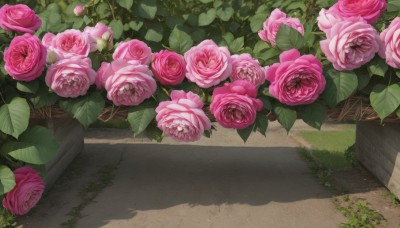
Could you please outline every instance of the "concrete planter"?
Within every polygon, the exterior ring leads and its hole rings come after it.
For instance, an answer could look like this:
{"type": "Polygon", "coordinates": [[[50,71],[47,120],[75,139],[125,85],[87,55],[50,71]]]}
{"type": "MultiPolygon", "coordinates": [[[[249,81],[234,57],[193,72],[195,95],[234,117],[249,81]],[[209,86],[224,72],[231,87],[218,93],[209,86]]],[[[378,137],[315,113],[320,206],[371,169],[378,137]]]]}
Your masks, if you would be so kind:
{"type": "Polygon", "coordinates": [[[400,124],[387,124],[383,126],[378,122],[357,122],[356,139],[356,152],[358,160],[372,173],[393,193],[400,199],[400,124]]]}

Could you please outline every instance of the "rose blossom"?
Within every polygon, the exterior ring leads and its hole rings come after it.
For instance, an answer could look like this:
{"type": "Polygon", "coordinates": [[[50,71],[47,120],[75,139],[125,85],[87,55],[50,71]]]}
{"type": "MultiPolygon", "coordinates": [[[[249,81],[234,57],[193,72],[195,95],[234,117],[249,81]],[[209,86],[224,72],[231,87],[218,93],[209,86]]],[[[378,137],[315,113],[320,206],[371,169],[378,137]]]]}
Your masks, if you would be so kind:
{"type": "Polygon", "coordinates": [[[244,53],[246,54],[237,55],[233,55],[232,58],[232,69],[233,71],[230,77],[231,81],[241,80],[245,80],[250,82],[256,86],[258,86],[264,83],[265,81],[265,73],[264,68],[260,66],[258,60],[252,58],[250,54],[244,53]]]}
{"type": "Polygon", "coordinates": [[[271,13],[270,17],[265,21],[263,25],[263,29],[258,32],[259,37],[263,40],[268,42],[275,46],[276,44],[276,36],[278,32],[281,25],[282,24],[284,24],[293,28],[298,31],[302,34],[304,35],[304,28],[299,19],[297,18],[286,17],[286,14],[279,9],[278,8],[274,10],[271,13]]]}
{"type": "Polygon", "coordinates": [[[147,65],[149,64],[151,60],[152,54],[151,48],[147,46],[147,44],[139,40],[135,39],[133,40],[119,43],[119,44],[113,54],[113,58],[114,60],[121,59],[128,60],[126,61],[132,60],[136,60],[140,62],[142,64],[147,65]]]}
{"type": "Polygon", "coordinates": [[[45,186],[43,181],[37,171],[28,166],[24,166],[13,171],[15,178],[16,185],[12,190],[7,193],[2,202],[3,206],[14,215],[22,215],[26,214],[37,204],[41,197],[45,186]]]}
{"type": "Polygon", "coordinates": [[[81,5],[76,5],[73,11],[76,16],[82,16],[84,13],[84,7],[81,5]]]}
{"type": "Polygon", "coordinates": [[[21,36],[16,36],[11,42],[9,47],[4,53],[5,69],[10,76],[16,80],[21,81],[31,81],[39,77],[44,69],[46,61],[46,48],[43,46],[38,38],[28,33],[21,36]]]}
{"type": "Polygon", "coordinates": [[[32,34],[41,26],[42,22],[39,17],[35,13],[35,12],[26,5],[22,4],[12,5],[4,4],[0,9],[0,27],[6,30],[32,34]]]}
{"type": "Polygon", "coordinates": [[[223,80],[227,79],[232,72],[232,68],[231,57],[229,50],[225,47],[219,47],[211,40],[204,40],[198,45],[193,47],[184,54],[184,57],[187,64],[186,67],[187,72],[186,76],[188,80],[196,83],[199,87],[206,88],[219,84],[223,80]]]}
{"type": "Polygon", "coordinates": [[[99,89],[99,90],[103,88],[108,75],[105,74],[105,73],[107,69],[110,65],[110,63],[106,62],[102,62],[100,68],[98,69],[95,82],[97,89],[99,89]]]}
{"type": "Polygon", "coordinates": [[[74,98],[80,96],[85,95],[90,86],[90,85],[94,84],[96,77],[96,73],[91,67],[91,61],[89,58],[82,56],[73,56],[68,58],[62,59],[49,66],[47,72],[45,79],[46,84],[50,88],[58,95],[62,97],[69,97],[74,98]]]}
{"type": "Polygon", "coordinates": [[[380,38],[382,42],[382,47],[380,50],[379,55],[384,59],[386,59],[386,63],[394,68],[400,69],[400,17],[396,17],[391,23],[390,26],[383,31],[380,35],[380,38]]]}
{"type": "Polygon", "coordinates": [[[116,105],[135,106],[140,104],[146,99],[151,97],[156,90],[157,86],[155,81],[150,70],[147,65],[142,65],[139,61],[133,60],[129,62],[125,60],[120,59],[112,62],[109,66],[104,69],[103,76],[103,82],[105,78],[105,86],[104,86],[107,91],[107,95],[108,99],[112,101],[116,105]]]}
{"type": "Polygon", "coordinates": [[[318,24],[318,28],[319,26],[320,30],[326,33],[332,28],[332,26],[339,22],[345,20],[341,16],[333,12],[332,11],[332,10],[321,9],[320,13],[319,11],[319,15],[317,18],[318,24]]]}
{"type": "Polygon", "coordinates": [[[164,134],[172,138],[177,141],[188,142],[199,140],[204,132],[204,130],[211,130],[211,122],[202,110],[203,104],[200,97],[196,94],[191,92],[186,93],[181,90],[179,91],[175,90],[171,92],[171,97],[172,101],[166,101],[160,102],[158,107],[156,109],[157,114],[156,118],[158,127],[164,132],[164,134]]]}
{"type": "Polygon", "coordinates": [[[319,96],[323,91],[326,83],[323,74],[322,64],[314,55],[305,55],[301,56],[299,51],[295,49],[291,49],[280,54],[280,63],[276,63],[269,67],[266,72],[266,79],[270,81],[269,92],[282,103],[293,106],[296,105],[310,104],[317,100],[319,96]]]}
{"type": "Polygon", "coordinates": [[[180,84],[184,80],[186,72],[186,64],[182,56],[174,52],[165,50],[162,50],[158,53],[154,53],[153,60],[151,65],[154,75],[157,79],[162,85],[176,85],[180,84]]]}
{"type": "Polygon", "coordinates": [[[230,128],[243,129],[248,127],[253,124],[256,118],[256,113],[262,109],[263,104],[261,100],[256,99],[257,93],[257,88],[251,83],[247,81],[243,80],[238,80],[231,83],[225,83],[225,85],[214,89],[212,97],[212,101],[210,107],[211,112],[215,117],[217,122],[222,126],[226,128],[230,128]]]}
{"type": "Polygon", "coordinates": [[[380,39],[376,30],[362,18],[358,17],[359,18],[350,18],[335,24],[327,34],[327,39],[320,41],[321,50],[326,56],[329,61],[332,62],[335,69],[340,71],[345,70],[352,70],[360,67],[371,60],[380,49],[380,39]]]}
{"type": "Polygon", "coordinates": [[[45,34],[42,39],[42,44],[47,48],[51,46],[52,44],[52,40],[54,39],[55,35],[52,33],[49,32],[45,34]]]}
{"type": "Polygon", "coordinates": [[[109,49],[108,50],[112,49],[113,45],[113,32],[110,27],[109,27],[104,24],[99,22],[100,23],[97,23],[95,27],[88,27],[90,26],[85,27],[84,31],[91,39],[90,46],[91,44],[91,51],[95,51],[96,49],[100,51],[101,51],[105,48],[109,49]]]}
{"type": "Polygon", "coordinates": [[[61,52],[67,57],[74,55],[77,55],[88,56],[88,55],[90,51],[90,40],[87,34],[75,29],[68,29],[70,30],[66,30],[63,32],[58,34],[52,39],[52,43],[51,46],[61,52]]]}
{"type": "Polygon", "coordinates": [[[338,15],[343,18],[357,17],[360,16],[370,24],[374,24],[386,9],[387,5],[387,0],[340,0],[333,5],[330,9],[333,13],[338,15]]]}

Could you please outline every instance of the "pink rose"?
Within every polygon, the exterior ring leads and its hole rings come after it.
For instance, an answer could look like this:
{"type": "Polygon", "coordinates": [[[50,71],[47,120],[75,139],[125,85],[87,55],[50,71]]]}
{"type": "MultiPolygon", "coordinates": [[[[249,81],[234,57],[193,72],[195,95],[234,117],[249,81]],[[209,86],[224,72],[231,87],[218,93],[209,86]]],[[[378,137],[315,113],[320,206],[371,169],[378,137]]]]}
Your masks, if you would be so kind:
{"type": "Polygon", "coordinates": [[[259,37],[263,40],[268,42],[275,46],[276,44],[276,36],[278,32],[281,25],[282,24],[284,24],[293,28],[300,32],[300,33],[304,35],[304,28],[299,19],[297,18],[286,17],[286,14],[281,11],[281,10],[277,8],[277,9],[273,10],[271,13],[270,17],[265,21],[263,25],[263,29],[258,32],[259,37]]]}
{"type": "Polygon", "coordinates": [[[253,124],[256,118],[256,113],[262,109],[263,105],[262,101],[256,98],[257,94],[257,90],[256,86],[249,82],[244,80],[238,80],[231,83],[225,83],[225,85],[214,89],[212,97],[212,101],[210,107],[211,112],[214,116],[219,124],[224,127],[227,128],[243,129],[248,127],[253,124]]]}
{"type": "Polygon", "coordinates": [[[31,81],[39,77],[44,69],[46,61],[46,48],[43,46],[38,38],[28,33],[21,36],[16,36],[11,42],[9,47],[4,53],[5,69],[10,76],[16,80],[21,81],[31,81]]]}
{"type": "Polygon", "coordinates": [[[269,92],[282,103],[292,106],[297,105],[310,104],[317,100],[319,96],[324,90],[326,82],[324,76],[321,62],[313,55],[305,55],[301,56],[299,51],[295,49],[291,49],[280,54],[280,63],[275,63],[267,69],[266,78],[271,83],[269,87],[269,92]]]}
{"type": "Polygon", "coordinates": [[[51,46],[52,44],[52,40],[54,39],[55,35],[52,33],[49,32],[45,34],[42,39],[42,44],[47,48],[51,46]]]}
{"type": "Polygon", "coordinates": [[[76,5],[73,11],[76,16],[82,16],[84,13],[84,7],[81,5],[76,5]]]}
{"type": "Polygon", "coordinates": [[[154,75],[157,79],[162,85],[176,85],[180,84],[184,80],[186,72],[186,64],[182,56],[174,52],[169,51],[165,50],[162,50],[158,53],[154,53],[153,60],[151,65],[154,75]]]}
{"type": "Polygon", "coordinates": [[[70,30],[66,30],[63,32],[58,34],[52,39],[52,43],[51,46],[64,54],[65,57],[76,55],[88,56],[88,55],[90,51],[90,40],[87,34],[75,29],[68,29],[70,30]]]}
{"type": "Polygon", "coordinates": [[[326,33],[332,28],[332,26],[339,22],[345,20],[341,16],[333,12],[332,11],[332,10],[321,9],[320,13],[319,11],[319,15],[317,18],[318,24],[318,28],[319,26],[320,30],[326,33]]]}
{"type": "Polygon", "coordinates": [[[155,92],[157,87],[156,82],[152,76],[151,72],[147,65],[142,65],[139,61],[133,60],[129,62],[125,60],[120,59],[114,61],[104,70],[103,77],[105,79],[105,88],[107,91],[107,95],[108,99],[112,101],[116,105],[135,106],[140,104],[146,99],[150,98],[155,92]]]}
{"type": "Polygon", "coordinates": [[[89,58],[82,56],[73,56],[68,58],[62,59],[49,66],[47,72],[45,79],[46,85],[58,95],[62,97],[69,97],[73,98],[84,95],[86,94],[90,86],[90,85],[94,84],[96,77],[96,73],[91,67],[91,61],[89,58]]]}
{"type": "Polygon", "coordinates": [[[160,102],[158,107],[156,109],[157,114],[156,118],[158,127],[164,132],[164,134],[172,138],[177,141],[188,142],[196,141],[200,139],[205,130],[211,130],[211,122],[202,110],[203,104],[200,97],[198,95],[191,92],[186,93],[182,91],[175,90],[171,92],[171,97],[172,101],[166,101],[160,102]]]}
{"type": "Polygon", "coordinates": [[[113,58],[114,60],[121,59],[128,60],[126,61],[135,60],[140,61],[141,64],[147,65],[149,64],[151,60],[152,54],[151,48],[149,47],[143,42],[139,40],[134,39],[134,40],[119,43],[119,44],[113,54],[113,58]]]}
{"type": "Polygon", "coordinates": [[[386,63],[392,67],[395,68],[399,69],[400,67],[400,17],[396,17],[391,23],[390,26],[383,31],[380,35],[380,38],[382,42],[382,47],[379,53],[380,56],[384,59],[386,59],[386,63]]]}
{"type": "Polygon", "coordinates": [[[188,80],[196,83],[199,87],[206,88],[219,84],[222,81],[226,80],[232,72],[232,68],[231,57],[229,50],[225,47],[219,47],[211,40],[204,40],[198,45],[193,47],[183,55],[187,64],[186,67],[187,72],[186,76],[188,80]]]}
{"type": "Polygon", "coordinates": [[[352,70],[360,67],[371,60],[380,49],[380,39],[377,31],[369,24],[361,18],[350,18],[335,24],[327,34],[327,39],[320,42],[320,44],[322,51],[330,62],[332,62],[335,69],[340,71],[345,70],[352,70]]]}
{"type": "Polygon", "coordinates": [[[113,46],[113,32],[110,27],[109,27],[104,24],[99,22],[100,23],[97,23],[95,27],[88,27],[90,26],[85,27],[84,31],[91,39],[90,46],[91,44],[91,51],[95,51],[96,49],[100,51],[102,51],[105,47],[109,50],[111,50],[113,46]]]}
{"type": "Polygon", "coordinates": [[[97,89],[101,89],[105,86],[105,82],[108,76],[110,76],[111,75],[106,75],[105,73],[107,69],[110,65],[110,63],[106,62],[102,62],[100,68],[98,69],[95,82],[97,89]]]}
{"type": "Polygon", "coordinates": [[[41,197],[44,190],[45,185],[38,172],[28,166],[24,166],[15,170],[14,171],[15,180],[16,184],[14,188],[9,192],[6,195],[2,202],[3,206],[14,215],[25,215],[37,204],[41,197]]]}
{"type": "Polygon", "coordinates": [[[387,5],[387,0],[340,0],[331,7],[330,11],[332,11],[336,14],[344,18],[357,17],[361,17],[365,20],[370,24],[374,24],[386,9],[387,5]]]}
{"type": "Polygon", "coordinates": [[[35,13],[35,12],[26,5],[22,4],[12,5],[4,4],[0,9],[0,27],[6,30],[32,34],[41,26],[42,22],[39,17],[35,13]]]}
{"type": "Polygon", "coordinates": [[[245,80],[250,82],[256,86],[258,86],[264,84],[265,80],[265,73],[264,68],[260,66],[258,60],[252,58],[250,54],[244,53],[246,54],[237,55],[233,55],[232,58],[232,67],[233,71],[230,77],[231,81],[241,80],[245,80]]]}

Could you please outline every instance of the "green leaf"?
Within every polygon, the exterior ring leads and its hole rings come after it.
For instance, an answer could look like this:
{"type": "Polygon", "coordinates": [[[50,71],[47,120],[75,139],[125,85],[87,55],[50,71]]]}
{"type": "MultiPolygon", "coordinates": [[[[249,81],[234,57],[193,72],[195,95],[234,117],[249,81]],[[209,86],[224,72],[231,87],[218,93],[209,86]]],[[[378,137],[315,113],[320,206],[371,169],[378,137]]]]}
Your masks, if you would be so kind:
{"type": "Polygon", "coordinates": [[[155,108],[156,108],[156,104],[153,100],[148,100],[137,106],[129,108],[128,117],[127,119],[130,124],[133,131],[135,135],[137,135],[141,133],[145,130],[156,115],[155,108]]]}
{"type": "Polygon", "coordinates": [[[155,0],[143,0],[139,2],[139,4],[138,13],[141,18],[148,19],[154,19],[155,16],[157,11],[157,1],[155,0]]]}
{"type": "Polygon", "coordinates": [[[123,32],[123,24],[120,19],[119,21],[115,19],[111,21],[109,25],[110,26],[112,30],[114,35],[114,39],[117,39],[118,40],[121,36],[123,32]]]}
{"type": "Polygon", "coordinates": [[[392,113],[399,107],[400,103],[400,85],[398,84],[393,84],[389,86],[381,85],[383,84],[377,84],[373,89],[370,95],[370,98],[371,104],[374,109],[378,114],[382,121],[385,117],[386,117],[392,113]]]}
{"type": "Polygon", "coordinates": [[[263,135],[266,136],[266,132],[268,127],[268,120],[265,114],[261,113],[257,113],[255,124],[255,126],[258,132],[259,132],[263,135]]]}
{"type": "Polygon", "coordinates": [[[130,10],[133,4],[133,0],[117,0],[117,2],[120,6],[129,10],[130,10]]]}
{"type": "Polygon", "coordinates": [[[28,97],[30,101],[34,106],[34,107],[38,109],[41,108],[55,104],[58,99],[58,96],[55,94],[50,92],[48,87],[44,85],[42,87],[40,84],[39,88],[36,93],[32,94],[28,94],[28,97]]]}
{"type": "Polygon", "coordinates": [[[166,20],[166,24],[167,24],[169,28],[173,29],[176,25],[182,26],[184,23],[184,21],[182,17],[176,16],[168,16],[166,20]]]}
{"type": "Polygon", "coordinates": [[[280,124],[285,128],[288,133],[294,124],[297,118],[297,114],[295,110],[291,107],[279,103],[274,107],[274,111],[277,116],[277,119],[280,124]]]}
{"type": "Polygon", "coordinates": [[[135,31],[139,31],[140,29],[143,25],[143,21],[136,19],[138,20],[133,20],[129,22],[129,25],[131,29],[135,31]]]}
{"type": "Polygon", "coordinates": [[[157,142],[161,142],[163,138],[163,133],[156,125],[151,123],[151,124],[148,125],[145,132],[146,136],[152,140],[156,140],[157,142]]]}
{"type": "Polygon", "coordinates": [[[244,142],[245,143],[248,139],[251,134],[252,133],[255,126],[254,122],[253,124],[248,127],[244,129],[237,129],[237,132],[244,142]]]}
{"type": "Polygon", "coordinates": [[[382,59],[378,57],[376,57],[370,62],[368,66],[368,70],[371,76],[374,75],[380,76],[384,77],[388,69],[389,69],[387,64],[386,64],[385,60],[382,59]]]}
{"type": "Polygon", "coordinates": [[[321,127],[327,116],[327,107],[319,102],[316,102],[312,104],[299,107],[300,114],[302,119],[306,123],[310,126],[319,130],[321,129],[321,127]]]}
{"type": "Polygon", "coordinates": [[[263,109],[267,110],[271,110],[273,109],[272,104],[270,100],[267,96],[259,96],[258,99],[260,99],[263,103],[263,109]]]}
{"type": "Polygon", "coordinates": [[[17,82],[16,87],[19,91],[29,93],[36,93],[39,88],[39,84],[38,80],[33,80],[35,81],[27,82],[17,82]]]}
{"type": "Polygon", "coordinates": [[[198,0],[201,2],[205,4],[213,2],[213,0],[198,0]]]}
{"type": "Polygon", "coordinates": [[[237,38],[232,42],[228,43],[229,47],[229,50],[233,53],[237,53],[243,48],[244,44],[244,38],[243,36],[238,38],[237,38]]]}
{"type": "Polygon", "coordinates": [[[14,188],[16,184],[15,182],[15,178],[13,173],[7,166],[1,165],[0,166],[0,196],[8,192],[14,188]]]}
{"type": "Polygon", "coordinates": [[[96,121],[98,117],[102,112],[106,103],[100,93],[97,91],[78,98],[64,100],[59,102],[60,107],[72,115],[76,119],[86,128],[91,124],[96,121]]]}
{"type": "Polygon", "coordinates": [[[145,34],[145,39],[149,41],[160,42],[162,40],[163,36],[163,26],[160,24],[153,24],[147,31],[146,36],[145,34]]]}
{"type": "Polygon", "coordinates": [[[278,48],[284,51],[287,50],[293,49],[293,48],[297,49],[301,49],[305,45],[305,41],[303,35],[295,29],[291,27],[284,24],[283,23],[280,27],[276,36],[276,43],[278,48]]]}
{"type": "Polygon", "coordinates": [[[216,9],[212,8],[206,12],[199,15],[199,26],[206,26],[210,24],[215,20],[216,14],[216,9]]]}
{"type": "Polygon", "coordinates": [[[29,122],[30,112],[30,108],[26,100],[23,98],[16,97],[9,104],[5,104],[0,107],[0,130],[5,133],[11,135],[16,138],[23,132],[27,129],[29,122]]]}
{"type": "Polygon", "coordinates": [[[263,28],[263,24],[266,19],[266,14],[264,13],[260,14],[257,14],[253,16],[250,20],[250,24],[251,30],[254,34],[263,28]]]}
{"type": "Polygon", "coordinates": [[[176,26],[171,33],[169,39],[169,45],[171,49],[181,54],[183,54],[191,48],[193,44],[193,41],[189,34],[188,34],[182,30],[181,30],[180,26],[176,26]]]}
{"type": "Polygon", "coordinates": [[[52,132],[50,132],[47,128],[40,126],[32,126],[21,135],[19,141],[15,141],[9,142],[3,145],[1,149],[1,154],[7,154],[12,157],[18,160],[29,163],[34,164],[45,164],[52,160],[58,152],[58,144],[52,132]]]}
{"type": "Polygon", "coordinates": [[[222,4],[222,5],[218,7],[217,12],[216,12],[218,17],[223,21],[229,21],[229,20],[232,16],[234,13],[234,9],[230,6],[227,4],[222,4]]]}
{"type": "Polygon", "coordinates": [[[340,102],[346,99],[355,92],[358,86],[358,82],[357,75],[352,71],[342,71],[344,72],[337,71],[331,68],[325,73],[326,81],[326,87],[324,92],[322,95],[327,102],[330,107],[332,107],[336,105],[340,102]]]}

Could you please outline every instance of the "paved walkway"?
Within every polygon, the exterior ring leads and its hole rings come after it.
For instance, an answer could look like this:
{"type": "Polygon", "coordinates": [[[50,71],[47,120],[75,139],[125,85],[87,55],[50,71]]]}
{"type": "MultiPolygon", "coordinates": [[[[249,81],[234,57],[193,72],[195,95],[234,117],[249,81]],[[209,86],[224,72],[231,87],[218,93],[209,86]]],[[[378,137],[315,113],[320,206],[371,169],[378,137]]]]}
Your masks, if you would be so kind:
{"type": "MultiPolygon", "coordinates": [[[[225,227],[229,228],[286,227],[306,228],[337,227],[344,219],[331,204],[331,194],[317,183],[306,165],[299,157],[296,150],[297,144],[281,127],[271,123],[266,138],[258,134],[253,135],[245,145],[233,130],[219,129],[210,140],[206,138],[194,144],[177,144],[166,139],[162,144],[152,143],[144,139],[131,140],[126,132],[104,131],[91,131],[87,134],[85,150],[74,163],[69,172],[50,192],[40,205],[28,216],[21,219],[22,227],[57,227],[68,218],[67,213],[73,207],[79,205],[78,193],[86,183],[92,179],[98,169],[106,165],[115,164],[122,158],[118,166],[113,184],[102,191],[93,203],[87,206],[82,212],[83,217],[79,219],[78,227],[88,228],[93,227],[174,227],[225,227]]],[[[297,129],[310,129],[297,123],[297,129]]]]}

